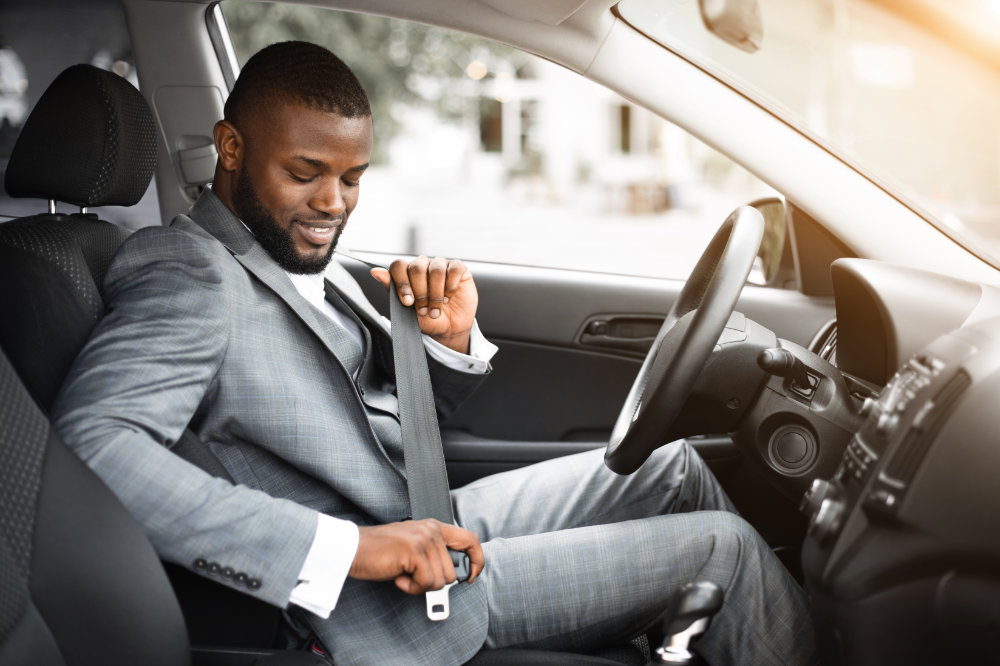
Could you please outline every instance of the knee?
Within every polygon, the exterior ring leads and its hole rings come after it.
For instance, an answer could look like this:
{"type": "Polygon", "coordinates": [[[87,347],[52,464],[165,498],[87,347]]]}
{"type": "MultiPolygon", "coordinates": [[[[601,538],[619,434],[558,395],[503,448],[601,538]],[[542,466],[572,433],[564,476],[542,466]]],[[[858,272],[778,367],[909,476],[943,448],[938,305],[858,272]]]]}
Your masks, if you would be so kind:
{"type": "Polygon", "coordinates": [[[718,536],[733,540],[739,543],[748,543],[754,541],[758,536],[755,530],[747,521],[737,514],[723,511],[716,512],[705,512],[705,516],[710,522],[709,528],[718,536]]]}
{"type": "Polygon", "coordinates": [[[704,463],[692,445],[682,439],[662,446],[654,450],[638,472],[654,476],[670,478],[687,476],[691,470],[704,466],[704,463]]]}
{"type": "Polygon", "coordinates": [[[767,545],[754,527],[741,517],[735,514],[724,511],[714,511],[697,514],[705,516],[708,524],[704,527],[711,532],[714,538],[716,557],[728,568],[737,568],[745,565],[749,561],[760,561],[762,551],[767,550],[767,545]]]}

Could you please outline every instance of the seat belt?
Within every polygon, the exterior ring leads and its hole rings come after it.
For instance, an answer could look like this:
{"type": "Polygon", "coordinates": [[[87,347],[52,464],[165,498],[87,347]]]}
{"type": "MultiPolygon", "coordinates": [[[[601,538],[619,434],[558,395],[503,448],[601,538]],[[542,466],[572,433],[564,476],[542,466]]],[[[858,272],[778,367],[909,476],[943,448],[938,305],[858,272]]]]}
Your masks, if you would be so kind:
{"type": "MultiPolygon", "coordinates": [[[[447,524],[455,524],[454,513],[450,495],[440,434],[425,351],[415,308],[404,306],[399,299],[395,283],[391,281],[389,293],[392,343],[405,466],[412,519],[432,518],[447,524]]],[[[465,552],[450,551],[457,576],[456,581],[439,590],[426,592],[427,617],[434,621],[446,620],[450,613],[448,595],[451,586],[469,577],[469,558],[465,552]]]]}
{"type": "MultiPolygon", "coordinates": [[[[431,518],[454,526],[455,521],[426,355],[415,307],[406,307],[399,299],[395,281],[390,278],[389,299],[392,343],[398,405],[411,518],[415,520],[431,518]]],[[[434,621],[446,620],[450,616],[449,591],[452,586],[470,578],[470,562],[467,554],[449,549],[456,574],[456,581],[440,589],[425,593],[428,618],[434,621]]],[[[361,259],[338,249],[337,254],[370,267],[388,270],[385,266],[361,259]]]]}

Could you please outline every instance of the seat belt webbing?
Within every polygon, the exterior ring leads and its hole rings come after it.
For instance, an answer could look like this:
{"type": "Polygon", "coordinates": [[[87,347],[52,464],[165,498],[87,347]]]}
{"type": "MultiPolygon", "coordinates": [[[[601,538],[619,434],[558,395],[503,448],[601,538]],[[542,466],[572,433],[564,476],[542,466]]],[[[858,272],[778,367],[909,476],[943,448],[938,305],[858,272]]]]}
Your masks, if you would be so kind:
{"type": "MultiPolygon", "coordinates": [[[[442,446],[425,351],[415,308],[405,306],[400,302],[395,282],[391,281],[389,290],[391,329],[398,404],[408,491],[413,519],[432,518],[448,524],[455,524],[442,446]]],[[[449,591],[454,582],[439,590],[429,591],[425,594],[428,619],[434,621],[444,620],[450,616],[449,591]]],[[[469,578],[469,560],[466,553],[450,551],[459,581],[469,578]]]]}
{"type": "Polygon", "coordinates": [[[445,523],[454,524],[454,516],[426,356],[415,309],[400,303],[394,281],[390,287],[390,301],[391,333],[407,483],[412,519],[433,518],[445,523]]]}

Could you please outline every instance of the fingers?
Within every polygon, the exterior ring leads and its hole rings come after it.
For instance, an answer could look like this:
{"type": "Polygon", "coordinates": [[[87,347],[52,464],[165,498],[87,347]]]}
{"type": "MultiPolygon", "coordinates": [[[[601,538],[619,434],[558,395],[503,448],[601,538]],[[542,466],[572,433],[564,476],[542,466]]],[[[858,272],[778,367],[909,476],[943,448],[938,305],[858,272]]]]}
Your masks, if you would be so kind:
{"type": "Polygon", "coordinates": [[[384,286],[388,290],[390,286],[390,281],[391,277],[389,271],[383,268],[375,267],[370,270],[370,274],[384,286]]]}
{"type": "Polygon", "coordinates": [[[426,274],[427,282],[427,309],[426,313],[421,312],[418,301],[418,314],[427,314],[434,320],[440,316],[441,308],[445,299],[445,285],[448,268],[448,261],[440,257],[431,260],[426,274]]]}
{"type": "Polygon", "coordinates": [[[452,294],[456,291],[464,280],[471,279],[471,275],[463,262],[459,260],[449,260],[442,257],[431,258],[420,256],[409,262],[399,259],[393,261],[387,273],[382,269],[372,269],[371,274],[387,287],[389,275],[395,281],[400,301],[407,306],[414,305],[419,316],[428,316],[432,319],[440,318],[442,306],[448,303],[452,294]]]}
{"type": "Polygon", "coordinates": [[[470,583],[478,576],[484,565],[484,556],[477,536],[470,531],[430,519],[361,528],[358,550],[349,575],[362,580],[393,580],[399,589],[409,594],[418,594],[431,590],[439,589],[457,579],[449,548],[468,552],[470,559],[470,583]]]}
{"type": "MultiPolygon", "coordinates": [[[[401,259],[397,259],[390,264],[389,272],[396,285],[398,296],[401,303],[406,306],[414,305],[414,299],[409,277],[408,272],[408,265],[406,261],[401,259]]],[[[426,261],[426,257],[417,258],[422,259],[426,261]]]]}
{"type": "Polygon", "coordinates": [[[395,580],[396,585],[403,591],[409,594],[418,594],[431,590],[437,590],[443,588],[446,584],[455,580],[454,567],[439,530],[435,527],[428,527],[427,532],[429,539],[421,541],[416,545],[419,550],[418,556],[413,562],[414,566],[409,575],[398,576],[395,580]]]}
{"type": "Polygon", "coordinates": [[[453,550],[465,552],[469,556],[470,564],[470,575],[467,582],[472,583],[483,569],[485,564],[485,559],[479,539],[475,533],[453,525],[442,524],[442,531],[446,545],[453,550]]]}

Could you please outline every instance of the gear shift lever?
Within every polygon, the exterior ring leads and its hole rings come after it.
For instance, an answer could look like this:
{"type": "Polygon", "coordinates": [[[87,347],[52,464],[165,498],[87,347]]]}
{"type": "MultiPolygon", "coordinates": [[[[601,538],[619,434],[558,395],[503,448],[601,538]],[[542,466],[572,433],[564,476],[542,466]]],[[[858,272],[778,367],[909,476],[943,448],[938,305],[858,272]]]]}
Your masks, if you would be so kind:
{"type": "Polygon", "coordinates": [[[677,664],[693,664],[694,655],[687,649],[691,640],[705,632],[714,614],[721,608],[723,601],[723,590],[717,585],[710,582],[698,582],[685,585],[674,597],[663,622],[664,644],[655,651],[654,662],[677,664]]]}

